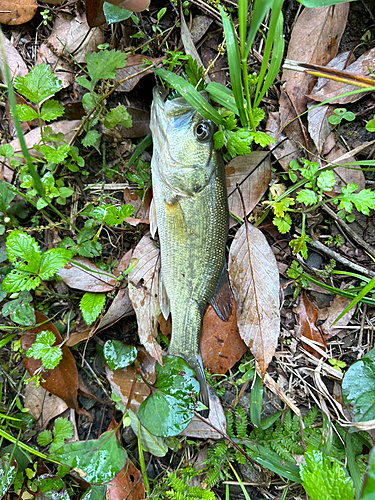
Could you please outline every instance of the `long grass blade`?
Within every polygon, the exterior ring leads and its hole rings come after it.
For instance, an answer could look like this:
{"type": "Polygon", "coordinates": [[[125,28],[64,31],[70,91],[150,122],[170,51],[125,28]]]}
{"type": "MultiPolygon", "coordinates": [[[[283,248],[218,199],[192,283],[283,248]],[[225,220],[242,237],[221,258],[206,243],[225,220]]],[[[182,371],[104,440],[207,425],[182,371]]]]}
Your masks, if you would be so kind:
{"type": "Polygon", "coordinates": [[[219,83],[215,82],[210,82],[205,89],[213,100],[230,111],[234,112],[237,116],[239,113],[232,91],[223,85],[219,83]]]}
{"type": "Polygon", "coordinates": [[[375,277],[371,279],[371,280],[368,284],[364,286],[362,290],[351,302],[340,314],[335,320],[332,324],[333,326],[340,319],[350,310],[360,302],[371,290],[375,288],[375,277]]]}
{"type": "Polygon", "coordinates": [[[240,42],[241,50],[241,54],[245,53],[246,40],[247,22],[248,4],[248,0],[238,0],[238,7],[239,29],[240,42]]]}
{"type": "Polygon", "coordinates": [[[203,116],[219,124],[223,124],[223,118],[207,101],[195,88],[195,87],[181,77],[164,69],[159,68],[154,70],[155,74],[168,83],[173,88],[177,90],[186,100],[191,105],[203,116]]]}
{"type": "Polygon", "coordinates": [[[240,119],[242,126],[247,126],[248,122],[243,102],[243,89],[241,72],[240,55],[238,45],[232,20],[227,15],[224,11],[221,6],[218,7],[222,17],[223,26],[227,49],[227,53],[229,66],[231,83],[233,93],[238,110],[240,119]]]}
{"type": "Polygon", "coordinates": [[[243,55],[247,59],[249,53],[257,32],[261,24],[264,19],[267,12],[271,6],[274,0],[256,0],[253,7],[252,14],[251,22],[244,54],[243,55]]]}

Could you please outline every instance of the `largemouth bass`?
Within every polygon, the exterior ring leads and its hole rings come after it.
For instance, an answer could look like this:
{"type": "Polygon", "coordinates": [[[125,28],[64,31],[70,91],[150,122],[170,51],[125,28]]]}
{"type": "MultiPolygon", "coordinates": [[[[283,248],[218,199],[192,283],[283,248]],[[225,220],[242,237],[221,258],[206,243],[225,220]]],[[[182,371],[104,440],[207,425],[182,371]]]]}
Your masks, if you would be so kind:
{"type": "Polygon", "coordinates": [[[214,123],[204,118],[181,96],[172,100],[165,100],[165,92],[154,88],[150,125],[154,145],[152,162],[153,206],[156,221],[150,216],[151,232],[155,233],[157,224],[159,234],[161,254],[161,269],[159,287],[159,297],[162,313],[166,319],[171,312],[172,318],[172,336],[167,354],[183,358],[194,371],[200,384],[200,399],[209,409],[209,399],[200,350],[200,336],[202,320],[207,304],[211,303],[221,319],[228,320],[232,309],[232,301],[225,259],[225,250],[229,217],[224,166],[220,152],[213,148],[214,123]]]}

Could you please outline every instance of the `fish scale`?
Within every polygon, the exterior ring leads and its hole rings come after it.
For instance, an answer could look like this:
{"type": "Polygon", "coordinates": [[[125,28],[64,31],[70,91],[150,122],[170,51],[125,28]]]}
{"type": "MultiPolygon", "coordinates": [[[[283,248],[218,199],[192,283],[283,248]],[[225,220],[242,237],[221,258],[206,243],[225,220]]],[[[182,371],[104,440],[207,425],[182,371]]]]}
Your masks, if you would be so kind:
{"type": "MultiPolygon", "coordinates": [[[[161,252],[161,274],[163,294],[160,298],[163,314],[172,314],[172,336],[167,354],[182,357],[195,372],[200,384],[200,398],[207,407],[209,400],[200,351],[200,335],[202,320],[207,303],[215,303],[215,292],[221,282],[228,284],[225,262],[225,250],[229,217],[223,161],[219,152],[213,149],[214,124],[205,119],[182,98],[165,101],[158,91],[154,89],[154,99],[151,112],[151,128],[154,146],[152,165],[153,195],[161,252]],[[203,140],[197,139],[199,132],[206,129],[211,133],[203,140]],[[165,303],[169,303],[169,309],[165,310],[165,303]]],[[[221,308],[217,303],[215,311],[221,308]]]]}

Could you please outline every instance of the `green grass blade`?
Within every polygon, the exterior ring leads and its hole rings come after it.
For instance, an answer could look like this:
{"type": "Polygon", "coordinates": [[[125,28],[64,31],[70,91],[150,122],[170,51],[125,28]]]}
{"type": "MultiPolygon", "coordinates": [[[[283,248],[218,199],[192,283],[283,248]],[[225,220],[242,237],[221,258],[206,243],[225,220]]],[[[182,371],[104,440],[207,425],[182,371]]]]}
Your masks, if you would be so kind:
{"type": "Polygon", "coordinates": [[[233,472],[241,488],[246,500],[251,500],[251,499],[243,483],[238,475],[236,471],[228,459],[227,461],[233,472]]]}
{"type": "Polygon", "coordinates": [[[340,319],[351,309],[355,306],[374,288],[375,288],[375,277],[371,279],[371,281],[365,286],[364,286],[362,290],[351,302],[340,314],[335,320],[332,324],[333,326],[340,319]]]}
{"type": "Polygon", "coordinates": [[[219,7],[222,19],[226,43],[232,90],[238,110],[240,119],[242,126],[247,126],[248,122],[243,102],[243,90],[240,57],[238,45],[233,23],[224,11],[220,5],[219,7]]]}
{"type": "Polygon", "coordinates": [[[241,50],[241,54],[245,54],[246,40],[247,23],[248,5],[248,0],[238,0],[238,7],[239,29],[240,42],[241,50]]]}
{"type": "Polygon", "coordinates": [[[257,428],[261,428],[261,412],[262,408],[263,388],[261,383],[261,379],[257,374],[251,391],[250,398],[250,417],[251,423],[255,425],[257,428]]]}
{"type": "Polygon", "coordinates": [[[233,96],[233,92],[222,84],[215,82],[210,82],[205,89],[213,100],[230,111],[234,112],[237,116],[239,113],[235,100],[233,96]]]}
{"type": "Polygon", "coordinates": [[[223,124],[223,118],[204,98],[195,88],[195,87],[181,77],[169,71],[160,68],[154,70],[155,74],[168,83],[173,88],[177,90],[186,100],[192,106],[203,116],[219,124],[223,124]]]}
{"type": "Polygon", "coordinates": [[[255,0],[252,12],[252,17],[245,50],[245,56],[247,60],[247,58],[254,40],[256,34],[260,26],[264,19],[267,12],[273,3],[273,0],[255,0]]]}
{"type": "Polygon", "coordinates": [[[141,154],[147,147],[151,146],[152,142],[152,136],[150,131],[142,140],[138,145],[134,152],[129,160],[128,164],[129,168],[141,154]]]}
{"type": "Polygon", "coordinates": [[[254,100],[254,107],[258,107],[261,100],[265,94],[272,85],[279,71],[281,65],[284,52],[283,21],[283,16],[281,10],[283,0],[276,0],[272,11],[269,28],[261,68],[258,79],[257,87],[254,100]],[[267,70],[268,62],[271,59],[266,78],[264,79],[267,70]],[[273,44],[272,57],[271,56],[271,50],[273,44]]]}

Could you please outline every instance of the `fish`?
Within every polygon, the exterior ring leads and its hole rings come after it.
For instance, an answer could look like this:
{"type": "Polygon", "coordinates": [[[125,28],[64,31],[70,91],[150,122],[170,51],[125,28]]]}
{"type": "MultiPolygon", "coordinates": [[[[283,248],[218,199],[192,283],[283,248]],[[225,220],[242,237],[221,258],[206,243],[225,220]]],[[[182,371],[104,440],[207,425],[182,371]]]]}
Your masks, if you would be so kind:
{"type": "Polygon", "coordinates": [[[201,116],[182,96],[168,100],[164,89],[154,87],[150,123],[153,141],[153,154],[151,163],[153,200],[150,210],[150,228],[153,238],[157,228],[159,236],[161,267],[159,278],[159,299],[161,311],[164,317],[172,316],[172,333],[167,355],[182,357],[193,370],[200,385],[199,400],[208,408],[201,413],[204,417],[209,415],[209,397],[200,348],[200,335],[203,316],[209,302],[222,320],[228,321],[232,310],[232,296],[229,284],[225,253],[229,222],[229,215],[224,165],[220,151],[214,149],[213,136],[216,128],[215,123],[201,116]]]}

